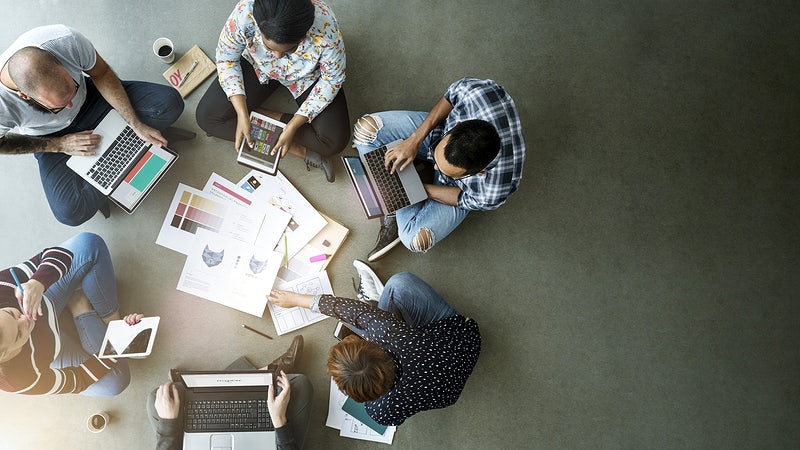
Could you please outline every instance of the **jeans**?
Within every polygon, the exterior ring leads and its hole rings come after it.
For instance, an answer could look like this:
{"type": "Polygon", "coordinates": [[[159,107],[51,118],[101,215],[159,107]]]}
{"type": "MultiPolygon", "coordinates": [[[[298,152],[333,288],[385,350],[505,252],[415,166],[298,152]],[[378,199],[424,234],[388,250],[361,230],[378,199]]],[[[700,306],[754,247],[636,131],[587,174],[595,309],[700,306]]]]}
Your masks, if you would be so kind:
{"type": "MultiPolygon", "coordinates": [[[[296,132],[294,142],[326,158],[341,153],[348,143],[350,132],[349,115],[344,90],[340,89],[334,99],[312,122],[302,125],[296,132]]],[[[236,112],[219,82],[215,81],[211,83],[198,105],[196,111],[196,119],[199,126],[209,135],[230,141],[234,141],[237,122],[236,112]]],[[[252,111],[261,106],[278,88],[290,92],[278,80],[271,80],[265,85],[261,84],[251,64],[244,59],[240,59],[248,111],[252,111]]],[[[299,97],[295,99],[298,107],[304,102],[314,87],[313,85],[299,97]]],[[[286,123],[292,118],[293,114],[283,114],[281,121],[286,123]]]]}
{"type": "MultiPolygon", "coordinates": [[[[63,224],[71,226],[81,225],[95,215],[99,208],[105,205],[108,201],[106,197],[66,166],[66,162],[70,155],[63,153],[34,153],[38,161],[41,181],[47,200],[56,219],[63,224]]],[[[145,124],[162,131],[174,123],[183,111],[184,104],[180,94],[170,86],[138,81],[122,81],[123,86],[139,119],[145,124]]],[[[57,137],[82,131],[94,129],[112,108],[95,87],[90,78],[86,78],[87,92],[86,100],[77,116],[69,126],[47,137],[57,137]]]]}
{"type": "Polygon", "coordinates": [[[378,303],[378,308],[391,313],[402,320],[412,328],[418,328],[439,320],[447,318],[458,314],[431,286],[417,276],[407,272],[403,272],[394,275],[387,282],[378,303]]]}
{"type": "MultiPolygon", "coordinates": [[[[313,387],[308,378],[302,374],[287,374],[291,387],[290,399],[286,412],[286,426],[290,431],[290,435],[294,438],[298,448],[302,449],[305,441],[310,420],[311,408],[313,397],[313,387]]],[[[151,426],[155,430],[159,430],[159,422],[162,420],[155,409],[154,404],[158,387],[148,395],[146,407],[151,426]]],[[[177,419],[179,426],[177,432],[182,434],[183,414],[185,409],[183,404],[177,419]]],[[[184,387],[182,383],[177,384],[181,402],[185,401],[184,387]]],[[[170,437],[178,439],[182,442],[182,435],[170,437]]],[[[276,390],[276,396],[280,393],[276,390]]]]}
{"type": "MultiPolygon", "coordinates": [[[[81,341],[80,346],[69,334],[61,333],[61,351],[51,366],[52,368],[77,367],[93,354],[98,354],[106,331],[106,326],[102,319],[111,315],[119,310],[114,270],[108,249],[102,238],[95,234],[83,232],[58,245],[70,250],[73,254],[73,260],[69,271],[45,291],[45,295],[53,303],[56,315],[61,313],[76,290],[81,288],[95,310],[73,318],[81,341]]],[[[89,396],[113,396],[122,392],[130,383],[130,372],[126,361],[119,359],[116,365],[109,373],[80,393],[89,396]]]]}
{"type": "MultiPolygon", "coordinates": [[[[396,212],[399,236],[404,245],[412,251],[427,251],[457,228],[466,217],[469,211],[458,207],[445,204],[429,199],[401,209],[396,212]],[[430,231],[433,237],[430,241],[430,245],[424,250],[415,248],[411,243],[422,228],[430,231]]],[[[426,112],[404,111],[388,111],[368,115],[376,119],[379,125],[379,129],[375,135],[368,140],[355,139],[355,145],[361,155],[381,146],[397,140],[403,140],[409,137],[419,126],[427,116],[426,112]]],[[[430,144],[430,136],[426,136],[418,149],[418,157],[426,159],[427,149],[430,144]]]]}

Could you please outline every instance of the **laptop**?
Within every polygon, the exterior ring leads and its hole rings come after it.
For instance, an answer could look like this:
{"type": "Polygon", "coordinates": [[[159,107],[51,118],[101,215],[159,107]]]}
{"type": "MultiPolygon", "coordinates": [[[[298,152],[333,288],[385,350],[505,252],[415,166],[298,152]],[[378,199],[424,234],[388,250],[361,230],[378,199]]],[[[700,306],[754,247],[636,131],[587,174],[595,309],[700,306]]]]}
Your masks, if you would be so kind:
{"type": "Polygon", "coordinates": [[[171,150],[150,144],[139,138],[118,112],[112,109],[95,129],[93,133],[102,136],[97,153],[93,156],[72,156],[67,161],[67,166],[131,215],[179,157],[171,150]]]}
{"type": "Polygon", "coordinates": [[[183,406],[185,419],[184,423],[183,450],[212,450],[275,449],[276,445],[274,428],[272,424],[267,405],[268,386],[272,383],[272,373],[267,371],[254,371],[178,372],[179,377],[187,389],[183,406]]]}
{"type": "Polygon", "coordinates": [[[398,140],[356,157],[343,156],[342,160],[368,219],[380,217],[394,212],[404,207],[423,201],[428,197],[420,178],[413,164],[409,164],[404,170],[397,170],[392,174],[385,167],[385,155],[388,150],[402,141],[398,140]]]}

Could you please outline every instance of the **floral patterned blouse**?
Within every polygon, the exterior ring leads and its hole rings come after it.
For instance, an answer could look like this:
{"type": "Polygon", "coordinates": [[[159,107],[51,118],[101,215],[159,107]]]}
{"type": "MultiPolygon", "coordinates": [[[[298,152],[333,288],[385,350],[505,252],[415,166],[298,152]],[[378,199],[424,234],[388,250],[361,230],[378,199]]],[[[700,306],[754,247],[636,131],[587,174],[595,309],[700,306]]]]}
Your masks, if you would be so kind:
{"type": "Polygon", "coordinates": [[[277,80],[289,89],[296,99],[313,85],[313,89],[296,113],[306,117],[311,121],[334,99],[345,79],[345,49],[337,21],[329,7],[320,0],[312,0],[315,7],[315,19],[311,28],[293,53],[276,59],[263,43],[261,33],[253,16],[253,0],[240,0],[229,17],[221,33],[216,52],[216,63],[220,84],[229,98],[234,95],[245,94],[240,58],[243,57],[252,64],[261,83],[266,84],[270,79],[277,80]]]}

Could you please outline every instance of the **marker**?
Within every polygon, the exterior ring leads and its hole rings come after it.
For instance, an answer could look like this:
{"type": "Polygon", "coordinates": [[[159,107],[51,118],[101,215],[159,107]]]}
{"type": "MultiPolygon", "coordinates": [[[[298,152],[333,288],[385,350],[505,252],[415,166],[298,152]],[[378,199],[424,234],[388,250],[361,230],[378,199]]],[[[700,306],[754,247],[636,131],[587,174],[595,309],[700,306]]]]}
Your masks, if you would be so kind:
{"type": "Polygon", "coordinates": [[[253,332],[271,340],[273,339],[273,338],[266,334],[259,331],[244,324],[242,324],[242,327],[253,332]]]}
{"type": "Polygon", "coordinates": [[[313,256],[309,258],[309,261],[313,263],[314,262],[323,261],[327,259],[330,255],[326,254],[322,254],[314,256],[313,256]]]}
{"type": "Polygon", "coordinates": [[[198,64],[198,60],[194,60],[193,64],[191,66],[184,76],[178,84],[177,87],[181,87],[182,85],[189,76],[194,70],[198,64]]]}

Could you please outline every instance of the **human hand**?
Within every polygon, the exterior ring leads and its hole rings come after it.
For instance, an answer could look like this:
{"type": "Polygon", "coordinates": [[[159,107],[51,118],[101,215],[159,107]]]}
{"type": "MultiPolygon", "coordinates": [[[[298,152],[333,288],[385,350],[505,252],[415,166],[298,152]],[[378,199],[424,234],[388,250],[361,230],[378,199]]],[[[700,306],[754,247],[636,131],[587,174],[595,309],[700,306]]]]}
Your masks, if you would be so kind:
{"type": "Polygon", "coordinates": [[[149,143],[163,147],[166,147],[168,143],[161,133],[161,132],[149,126],[142,123],[138,123],[136,124],[131,124],[131,127],[136,133],[139,137],[149,143]]]}
{"type": "Polygon", "coordinates": [[[278,139],[272,149],[270,153],[274,155],[276,151],[281,150],[281,158],[285,157],[286,154],[293,144],[293,134],[288,133],[285,131],[280,134],[278,139]]]}
{"type": "Polygon", "coordinates": [[[409,138],[404,140],[400,143],[387,151],[385,157],[385,165],[386,169],[393,173],[397,170],[402,170],[416,159],[418,152],[419,143],[409,138]]]}
{"type": "Polygon", "coordinates": [[[139,313],[133,313],[125,316],[123,320],[130,326],[134,325],[140,322],[143,317],[144,319],[144,315],[139,313]]]}
{"type": "Polygon", "coordinates": [[[253,147],[253,143],[251,135],[251,126],[249,116],[245,115],[244,117],[238,117],[234,140],[235,144],[235,151],[238,152],[241,147],[242,143],[246,141],[246,145],[251,148],[253,147]]]}
{"type": "Polygon", "coordinates": [[[163,419],[174,419],[178,418],[180,410],[180,399],[177,387],[170,381],[160,386],[157,391],[154,406],[159,417],[163,419]]]}
{"type": "Polygon", "coordinates": [[[59,152],[71,155],[86,156],[90,156],[95,154],[96,150],[100,143],[101,136],[93,133],[93,129],[65,135],[54,139],[57,141],[57,148],[59,152]]]}
{"type": "Polygon", "coordinates": [[[41,301],[43,297],[44,290],[44,285],[40,282],[34,279],[30,279],[24,283],[21,283],[22,291],[21,293],[18,287],[15,292],[17,298],[20,303],[22,309],[22,313],[30,320],[37,320],[38,317],[43,315],[41,305],[41,301]]]}
{"type": "Polygon", "coordinates": [[[308,308],[313,297],[312,295],[301,294],[289,291],[278,290],[272,290],[268,296],[268,300],[275,305],[285,308],[289,308],[299,306],[308,308]]]}
{"type": "Polygon", "coordinates": [[[268,388],[268,408],[273,424],[276,428],[280,428],[286,424],[286,411],[288,407],[290,396],[291,386],[287,376],[283,370],[281,370],[280,374],[268,388]],[[274,385],[276,382],[282,389],[282,391],[276,398],[274,385]]]}

